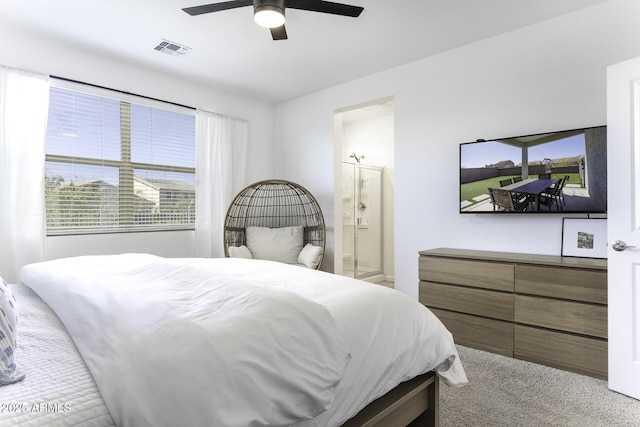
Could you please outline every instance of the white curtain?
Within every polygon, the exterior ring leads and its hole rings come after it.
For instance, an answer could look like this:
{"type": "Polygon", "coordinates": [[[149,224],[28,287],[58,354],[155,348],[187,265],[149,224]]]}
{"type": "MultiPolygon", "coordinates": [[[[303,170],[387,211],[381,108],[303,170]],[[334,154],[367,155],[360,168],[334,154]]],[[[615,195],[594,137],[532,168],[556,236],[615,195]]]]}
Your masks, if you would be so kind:
{"type": "Polygon", "coordinates": [[[0,275],[9,282],[17,282],[19,270],[23,265],[42,260],[44,255],[45,227],[44,204],[45,143],[49,95],[49,77],[0,66],[0,275]]]}
{"type": "Polygon", "coordinates": [[[229,204],[237,192],[241,190],[246,183],[246,171],[248,136],[248,125],[246,121],[199,110],[197,114],[196,155],[196,210],[195,257],[224,257],[223,236],[224,217],[229,204]]]}

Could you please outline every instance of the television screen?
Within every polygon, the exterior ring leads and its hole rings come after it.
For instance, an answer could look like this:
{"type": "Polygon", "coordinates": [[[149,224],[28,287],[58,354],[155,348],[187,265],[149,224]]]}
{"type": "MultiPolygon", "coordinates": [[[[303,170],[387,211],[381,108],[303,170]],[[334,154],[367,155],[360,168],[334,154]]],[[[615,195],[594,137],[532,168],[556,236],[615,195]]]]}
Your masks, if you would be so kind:
{"type": "Polygon", "coordinates": [[[606,126],[585,128],[517,137],[478,141],[460,144],[460,213],[470,214],[491,213],[527,213],[531,214],[568,213],[606,213],[607,189],[606,126]]]}

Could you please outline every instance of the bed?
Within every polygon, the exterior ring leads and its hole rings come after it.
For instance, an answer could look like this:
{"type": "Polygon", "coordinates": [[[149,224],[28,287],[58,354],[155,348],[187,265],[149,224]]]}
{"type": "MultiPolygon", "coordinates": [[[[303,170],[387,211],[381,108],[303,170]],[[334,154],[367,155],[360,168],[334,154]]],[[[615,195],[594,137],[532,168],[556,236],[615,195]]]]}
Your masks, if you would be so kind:
{"type": "Polygon", "coordinates": [[[451,335],[430,311],[405,295],[390,289],[333,274],[270,261],[238,259],[168,259],[146,254],[77,257],[32,264],[21,270],[21,284],[13,285],[20,314],[16,363],[27,374],[24,380],[0,388],[0,425],[174,426],[179,425],[235,426],[292,425],[297,427],[344,426],[436,425],[439,380],[450,386],[463,386],[467,380],[451,335]]]}

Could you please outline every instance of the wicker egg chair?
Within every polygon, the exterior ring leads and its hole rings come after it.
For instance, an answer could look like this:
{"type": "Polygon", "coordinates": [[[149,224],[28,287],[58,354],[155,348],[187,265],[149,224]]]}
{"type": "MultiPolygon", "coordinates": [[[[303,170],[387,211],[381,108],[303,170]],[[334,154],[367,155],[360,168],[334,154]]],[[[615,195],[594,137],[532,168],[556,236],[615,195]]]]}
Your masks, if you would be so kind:
{"type": "MultiPolygon", "coordinates": [[[[300,185],[290,181],[282,180],[264,180],[250,185],[238,193],[230,204],[226,215],[224,227],[224,246],[225,256],[229,257],[229,247],[246,245],[246,228],[251,226],[276,228],[300,225],[304,227],[303,246],[308,243],[321,247],[324,254],[326,236],[324,218],[319,204],[310,192],[300,185]]],[[[322,262],[321,258],[316,268],[320,268],[322,262]]]]}

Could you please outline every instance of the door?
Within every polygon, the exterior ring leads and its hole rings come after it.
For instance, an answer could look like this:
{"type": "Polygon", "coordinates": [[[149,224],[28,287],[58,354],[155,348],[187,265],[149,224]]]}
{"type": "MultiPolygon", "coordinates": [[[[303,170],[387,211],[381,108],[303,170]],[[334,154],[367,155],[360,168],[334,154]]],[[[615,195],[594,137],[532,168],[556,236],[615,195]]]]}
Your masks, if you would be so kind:
{"type": "Polygon", "coordinates": [[[355,186],[356,180],[356,165],[352,163],[342,162],[342,213],[341,217],[342,225],[342,271],[338,273],[350,277],[355,277],[356,271],[356,255],[355,236],[356,218],[355,214],[356,196],[355,186]]]}
{"type": "Polygon", "coordinates": [[[609,388],[640,400],[640,58],[608,67],[607,83],[608,187],[608,304],[609,370],[609,388]],[[623,245],[617,244],[618,251],[611,244],[617,240],[622,241],[629,245],[638,247],[623,250],[623,245]]]}
{"type": "Polygon", "coordinates": [[[374,166],[357,166],[356,191],[357,196],[356,207],[356,235],[355,239],[356,251],[356,278],[363,278],[382,273],[383,268],[382,261],[383,238],[382,221],[382,169],[374,166]]]}
{"type": "Polygon", "coordinates": [[[342,162],[342,205],[343,247],[342,275],[363,279],[382,273],[383,266],[382,247],[383,238],[382,207],[382,168],[373,166],[364,166],[349,162],[342,162]]]}

